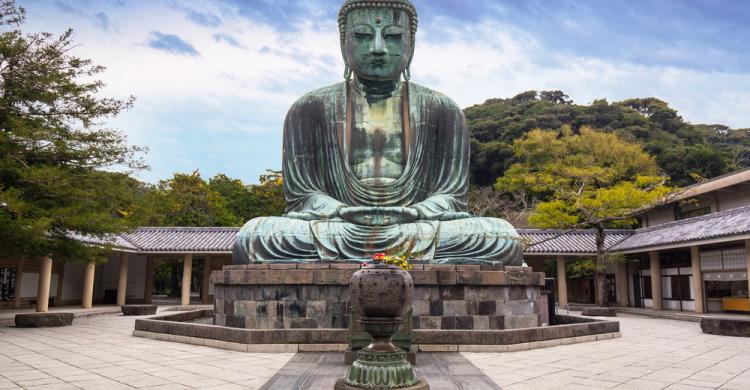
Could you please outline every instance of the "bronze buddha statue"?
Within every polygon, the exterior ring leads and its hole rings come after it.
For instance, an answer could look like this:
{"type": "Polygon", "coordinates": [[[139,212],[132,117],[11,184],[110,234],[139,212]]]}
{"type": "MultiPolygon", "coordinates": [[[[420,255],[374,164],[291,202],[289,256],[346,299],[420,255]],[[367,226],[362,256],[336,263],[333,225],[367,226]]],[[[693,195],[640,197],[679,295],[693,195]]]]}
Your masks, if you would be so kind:
{"type": "Polygon", "coordinates": [[[342,53],[346,62],[345,81],[306,94],[293,104],[284,123],[283,158],[284,193],[289,206],[284,217],[262,217],[249,221],[238,234],[234,248],[234,263],[270,262],[363,261],[379,251],[424,262],[517,265],[521,263],[522,246],[519,235],[509,223],[501,219],[472,217],[467,211],[467,195],[469,183],[469,138],[462,109],[444,95],[410,82],[409,69],[413,54],[417,27],[417,13],[410,0],[347,0],[339,14],[342,53]]]}

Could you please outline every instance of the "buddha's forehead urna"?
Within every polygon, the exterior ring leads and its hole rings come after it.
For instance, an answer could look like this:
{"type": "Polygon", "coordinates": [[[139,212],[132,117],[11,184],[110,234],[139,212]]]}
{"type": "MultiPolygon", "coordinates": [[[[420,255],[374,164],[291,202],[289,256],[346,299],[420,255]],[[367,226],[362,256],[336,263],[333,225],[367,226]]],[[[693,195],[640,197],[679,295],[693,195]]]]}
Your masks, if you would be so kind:
{"type": "Polygon", "coordinates": [[[343,48],[346,39],[347,23],[347,18],[350,12],[356,10],[365,9],[388,8],[405,11],[410,20],[410,30],[412,44],[415,40],[418,22],[416,9],[410,0],[346,0],[339,13],[339,20],[338,18],[340,32],[341,42],[343,48]]]}

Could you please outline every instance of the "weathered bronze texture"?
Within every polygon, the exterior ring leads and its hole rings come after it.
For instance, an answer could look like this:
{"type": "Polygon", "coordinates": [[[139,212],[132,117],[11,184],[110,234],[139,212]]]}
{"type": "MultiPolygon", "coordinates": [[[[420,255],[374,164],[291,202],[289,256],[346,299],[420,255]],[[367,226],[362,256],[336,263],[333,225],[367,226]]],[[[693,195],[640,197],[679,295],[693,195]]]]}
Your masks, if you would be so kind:
{"type": "Polygon", "coordinates": [[[472,217],[466,210],[469,181],[469,138],[462,110],[449,97],[409,81],[417,28],[416,10],[410,0],[347,0],[339,13],[342,52],[347,67],[344,82],[308,93],[292,105],[284,123],[283,160],[284,191],[288,205],[286,216],[258,218],[248,222],[237,236],[233,255],[235,264],[259,262],[365,261],[378,252],[407,257],[415,261],[435,263],[475,263],[499,265],[520,265],[522,248],[519,235],[509,223],[501,219],[472,217]]]}
{"type": "Polygon", "coordinates": [[[354,273],[351,280],[351,301],[354,308],[360,316],[368,318],[390,317],[401,318],[407,313],[411,306],[413,299],[413,280],[411,274],[397,267],[384,264],[375,264],[354,273]]]}
{"type": "Polygon", "coordinates": [[[395,266],[383,264],[376,264],[357,272],[352,276],[350,286],[350,299],[355,311],[362,317],[359,321],[363,330],[371,336],[372,342],[357,353],[357,360],[348,368],[345,380],[338,382],[335,389],[401,389],[405,388],[428,389],[426,382],[417,378],[413,366],[406,360],[406,352],[392,344],[392,338],[404,322],[403,316],[408,313],[412,303],[414,286],[411,274],[395,266]]]}

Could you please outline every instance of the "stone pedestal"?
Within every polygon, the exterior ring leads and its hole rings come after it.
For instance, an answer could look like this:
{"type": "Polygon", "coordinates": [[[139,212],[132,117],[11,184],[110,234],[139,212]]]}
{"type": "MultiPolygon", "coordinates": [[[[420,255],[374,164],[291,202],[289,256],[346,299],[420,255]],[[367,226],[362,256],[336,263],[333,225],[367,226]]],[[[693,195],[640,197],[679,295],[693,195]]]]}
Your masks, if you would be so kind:
{"type": "MultiPolygon", "coordinates": [[[[316,329],[325,328],[348,329],[353,320],[349,301],[349,282],[353,273],[361,268],[359,264],[273,264],[231,265],[212,273],[211,278],[215,291],[215,325],[252,329],[316,329]]],[[[544,274],[521,267],[493,268],[475,265],[416,265],[411,273],[414,281],[414,299],[411,316],[404,330],[394,337],[394,344],[408,351],[410,342],[408,335],[411,329],[456,330],[497,330],[536,327],[542,324],[547,303],[541,292],[544,282],[544,274]]],[[[354,328],[350,338],[350,344],[355,351],[368,343],[354,328]]]]}
{"type": "Polygon", "coordinates": [[[51,313],[42,312],[40,313],[17,314],[14,319],[16,327],[23,328],[59,327],[68,326],[72,325],[74,314],[70,313],[55,312],[51,313]]]}
{"type": "Polygon", "coordinates": [[[134,305],[122,305],[121,308],[122,314],[125,316],[136,316],[153,315],[157,313],[158,306],[154,304],[138,304],[134,305]]]}

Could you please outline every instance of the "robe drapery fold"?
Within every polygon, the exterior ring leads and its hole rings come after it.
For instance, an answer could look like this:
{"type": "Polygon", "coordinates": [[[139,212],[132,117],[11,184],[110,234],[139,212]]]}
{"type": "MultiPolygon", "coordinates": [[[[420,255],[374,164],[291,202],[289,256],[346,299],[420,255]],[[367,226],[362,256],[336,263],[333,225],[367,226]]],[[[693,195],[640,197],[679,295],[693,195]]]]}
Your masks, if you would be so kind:
{"type": "Polygon", "coordinates": [[[389,183],[380,185],[361,182],[349,167],[347,145],[347,103],[350,90],[346,82],[309,93],[298,100],[290,109],[284,124],[283,159],[284,192],[288,205],[286,213],[303,219],[276,217],[261,218],[248,222],[238,235],[234,255],[236,263],[260,261],[357,260],[369,258],[377,252],[409,256],[417,260],[462,259],[467,258],[512,264],[520,263],[520,237],[506,221],[490,218],[470,218],[450,221],[456,213],[467,211],[469,168],[469,140],[464,117],[460,108],[446,96],[415,84],[404,85],[408,103],[408,113],[402,113],[409,122],[405,127],[406,164],[402,176],[389,183]],[[346,206],[385,207],[394,206],[411,207],[419,211],[419,221],[390,226],[374,227],[355,225],[336,217],[338,209],[346,206]]]}

